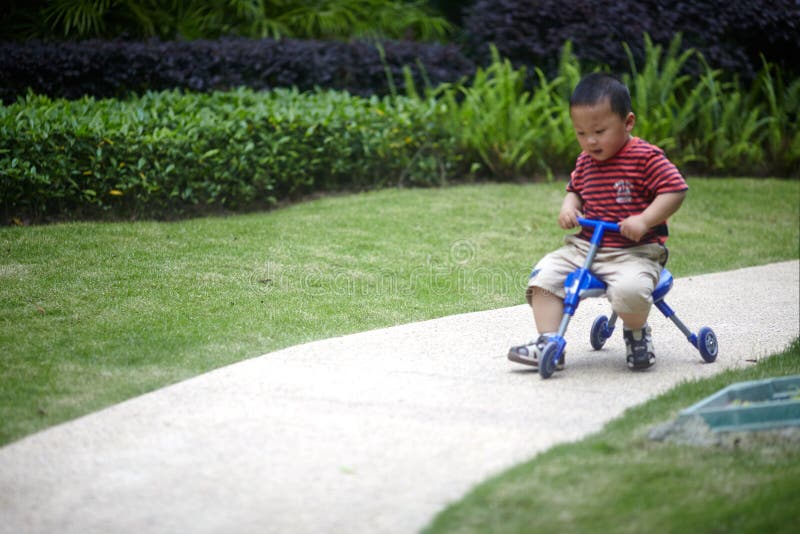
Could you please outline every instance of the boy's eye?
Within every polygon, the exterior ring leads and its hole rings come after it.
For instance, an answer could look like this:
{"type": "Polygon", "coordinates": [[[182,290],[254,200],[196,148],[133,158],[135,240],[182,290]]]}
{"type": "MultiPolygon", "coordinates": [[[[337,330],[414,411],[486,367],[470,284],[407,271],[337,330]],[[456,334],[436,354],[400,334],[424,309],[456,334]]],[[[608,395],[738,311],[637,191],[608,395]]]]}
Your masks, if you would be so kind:
{"type": "Polygon", "coordinates": [[[605,130],[603,129],[601,130],[596,130],[595,133],[596,135],[600,135],[600,134],[604,133],[605,130]]]}

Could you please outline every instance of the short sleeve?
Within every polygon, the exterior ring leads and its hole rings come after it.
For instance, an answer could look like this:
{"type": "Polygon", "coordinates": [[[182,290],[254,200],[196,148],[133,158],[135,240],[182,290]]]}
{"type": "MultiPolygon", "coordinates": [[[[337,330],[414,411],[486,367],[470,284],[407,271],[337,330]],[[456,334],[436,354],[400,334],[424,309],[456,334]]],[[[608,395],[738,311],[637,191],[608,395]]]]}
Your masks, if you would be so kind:
{"type": "Polygon", "coordinates": [[[678,169],[664,154],[662,150],[656,150],[648,160],[645,166],[645,187],[655,195],[667,193],[678,192],[688,190],[688,185],[678,169]]]}

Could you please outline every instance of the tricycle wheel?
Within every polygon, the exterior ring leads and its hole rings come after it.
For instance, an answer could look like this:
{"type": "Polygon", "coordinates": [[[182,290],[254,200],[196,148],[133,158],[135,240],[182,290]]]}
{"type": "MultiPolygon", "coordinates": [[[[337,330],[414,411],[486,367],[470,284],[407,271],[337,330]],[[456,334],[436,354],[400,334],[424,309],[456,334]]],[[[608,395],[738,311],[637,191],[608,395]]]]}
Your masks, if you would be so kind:
{"type": "Polygon", "coordinates": [[[593,323],[590,332],[590,342],[592,347],[596,350],[601,350],[608,338],[606,335],[608,323],[608,318],[603,315],[596,317],[593,323]]]}
{"type": "Polygon", "coordinates": [[[539,372],[542,378],[545,379],[549,378],[555,370],[556,366],[556,358],[558,354],[558,343],[551,341],[546,344],[541,353],[539,359],[539,372]]]}
{"type": "Polygon", "coordinates": [[[716,360],[718,353],[718,345],[716,336],[712,329],[708,327],[702,327],[698,334],[697,347],[702,357],[707,363],[711,363],[716,360]]]}

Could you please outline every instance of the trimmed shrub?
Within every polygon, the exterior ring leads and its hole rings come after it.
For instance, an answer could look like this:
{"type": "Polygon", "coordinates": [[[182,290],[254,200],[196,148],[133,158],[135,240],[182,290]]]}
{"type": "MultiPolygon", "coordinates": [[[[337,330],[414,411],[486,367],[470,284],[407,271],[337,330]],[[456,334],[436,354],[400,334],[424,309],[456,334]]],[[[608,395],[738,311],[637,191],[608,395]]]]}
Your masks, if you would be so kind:
{"type": "MultiPolygon", "coordinates": [[[[284,199],[321,191],[362,189],[404,184],[424,186],[441,183],[453,176],[475,176],[501,180],[550,176],[569,172],[579,149],[568,115],[568,96],[583,70],[567,44],[561,54],[557,77],[549,77],[535,68],[533,89],[525,88],[526,69],[516,69],[496,52],[491,66],[479,69],[469,82],[442,85],[418,97],[409,68],[402,73],[410,96],[364,98],[334,91],[301,92],[296,89],[257,93],[249,89],[210,93],[152,92],[127,100],[55,100],[31,94],[12,105],[0,107],[0,216],[40,220],[111,215],[117,217],[171,217],[204,212],[268,207],[284,199]]],[[[800,79],[785,79],[780,69],[767,63],[750,86],[724,78],[721,70],[708,67],[696,78],[680,73],[690,58],[704,64],[701,54],[681,51],[677,37],[667,49],[646,40],[646,61],[623,77],[631,90],[637,121],[635,134],[661,146],[683,171],[702,174],[799,176],[800,170],[800,133],[795,126],[800,115],[800,79]]]]}
{"type": "Polygon", "coordinates": [[[23,43],[0,43],[0,99],[8,103],[29,90],[55,98],[75,99],[87,95],[98,98],[119,97],[151,91],[178,89],[204,92],[246,87],[258,90],[295,87],[301,90],[319,88],[345,90],[355,95],[389,94],[393,78],[399,91],[404,91],[403,68],[408,67],[416,84],[438,84],[457,80],[472,73],[475,67],[455,46],[404,41],[386,41],[376,45],[365,41],[337,42],[235,38],[216,41],[105,41],[97,40],[61,43],[34,41],[23,43]]]}
{"type": "Polygon", "coordinates": [[[84,99],[67,101],[32,95],[14,105],[0,108],[0,193],[3,218],[32,218],[38,220],[99,216],[164,218],[214,210],[261,208],[317,190],[362,189],[401,184],[428,185],[441,182],[454,174],[459,160],[454,141],[439,125],[440,107],[432,100],[361,98],[333,92],[299,93],[293,89],[261,94],[242,89],[225,93],[183,95],[177,92],[149,93],[129,101],[84,99]]]}
{"type": "MultiPolygon", "coordinates": [[[[788,72],[800,73],[800,55],[798,51],[798,34],[800,30],[800,4],[794,0],[771,0],[752,2],[722,0],[684,1],[649,0],[620,2],[616,0],[478,0],[468,11],[465,20],[465,29],[471,53],[481,64],[490,60],[488,44],[493,42],[500,52],[516,65],[537,66],[551,74],[555,71],[559,51],[565,41],[572,41],[576,55],[585,64],[606,65],[616,72],[626,72],[630,66],[622,42],[629,45],[637,62],[644,59],[644,34],[649,34],[655,43],[667,46],[677,33],[682,33],[684,48],[694,48],[702,54],[711,66],[751,80],[761,68],[761,55],[788,72]]],[[[703,66],[695,61],[686,65],[693,74],[703,73],[703,66]]]]}

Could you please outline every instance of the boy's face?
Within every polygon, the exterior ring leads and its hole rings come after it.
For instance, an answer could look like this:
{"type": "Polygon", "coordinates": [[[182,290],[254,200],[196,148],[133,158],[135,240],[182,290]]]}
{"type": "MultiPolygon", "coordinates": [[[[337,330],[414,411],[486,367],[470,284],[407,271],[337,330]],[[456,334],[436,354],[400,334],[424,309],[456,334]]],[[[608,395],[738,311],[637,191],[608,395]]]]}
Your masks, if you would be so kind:
{"type": "Polygon", "coordinates": [[[582,149],[597,161],[604,161],[614,156],[628,141],[635,122],[635,115],[631,113],[624,119],[619,115],[613,112],[611,108],[610,99],[606,98],[597,104],[589,105],[573,106],[570,110],[570,115],[577,138],[582,149]]]}

